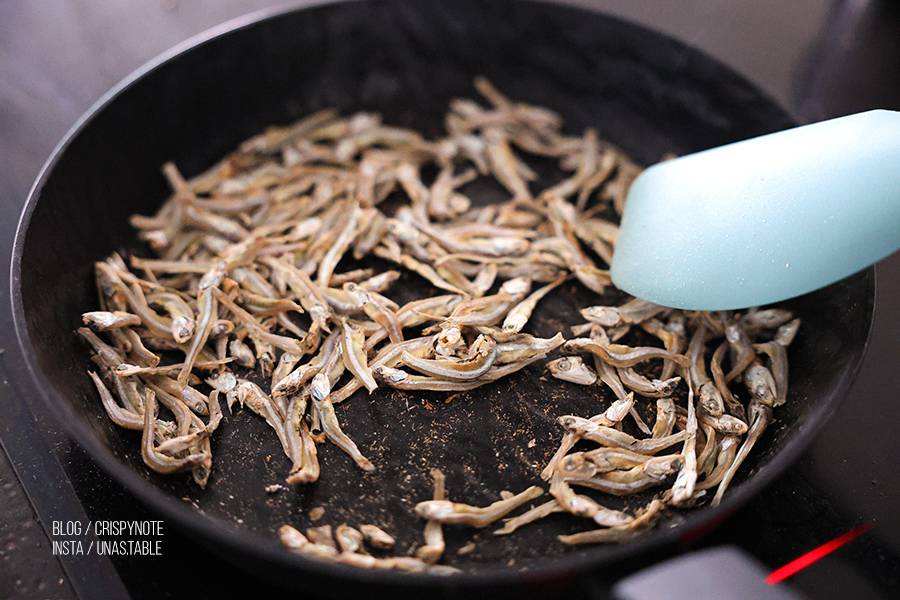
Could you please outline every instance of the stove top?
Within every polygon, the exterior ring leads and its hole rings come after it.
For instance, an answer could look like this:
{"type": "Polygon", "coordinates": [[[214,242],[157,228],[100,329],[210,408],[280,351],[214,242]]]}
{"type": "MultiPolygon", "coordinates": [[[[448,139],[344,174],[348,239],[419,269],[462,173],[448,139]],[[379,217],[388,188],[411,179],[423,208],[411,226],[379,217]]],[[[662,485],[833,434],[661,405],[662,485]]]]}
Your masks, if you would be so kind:
{"type": "MultiPolygon", "coordinates": [[[[617,579],[687,552],[728,545],[738,547],[772,570],[859,527],[865,532],[787,579],[790,590],[812,600],[847,598],[886,599],[900,596],[900,517],[895,509],[900,495],[900,439],[893,427],[900,419],[900,254],[877,264],[877,299],[872,337],[861,370],[845,401],[800,460],[774,483],[733,516],[706,535],[603,572],[585,574],[566,595],[575,598],[604,597],[617,579]]],[[[18,394],[14,377],[22,368],[15,353],[8,297],[0,300],[0,436],[6,455],[0,454],[0,476],[4,498],[0,512],[0,598],[101,598],[230,597],[251,593],[274,597],[288,591],[238,567],[164,521],[153,539],[160,542],[157,553],[104,556],[53,546],[54,530],[76,522],[159,521],[99,469],[41,408],[18,394]]],[[[249,11],[275,4],[265,0],[128,3],[100,0],[89,4],[64,0],[41,6],[22,0],[6,0],[0,4],[0,255],[7,266],[16,222],[29,187],[55,144],[100,95],[143,62],[194,34],[249,11]]],[[[567,2],[621,16],[666,32],[703,49],[744,74],[806,122],[873,108],[900,109],[900,2],[801,0],[789,3],[759,0],[737,4],[720,0],[686,4],[677,0],[637,3],[614,0],[579,0],[567,2]]]]}

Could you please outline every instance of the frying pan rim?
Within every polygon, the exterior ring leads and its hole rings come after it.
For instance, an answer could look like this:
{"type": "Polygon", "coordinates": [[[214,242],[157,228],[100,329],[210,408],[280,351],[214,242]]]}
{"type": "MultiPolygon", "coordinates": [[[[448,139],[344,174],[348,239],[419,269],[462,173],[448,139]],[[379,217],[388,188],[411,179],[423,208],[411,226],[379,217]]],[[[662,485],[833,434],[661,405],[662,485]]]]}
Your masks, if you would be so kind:
{"type": "MultiPolygon", "coordinates": [[[[40,171],[28,195],[16,229],[10,268],[10,294],[15,334],[27,373],[26,391],[34,391],[69,435],[107,473],[130,494],[180,527],[197,535],[209,546],[216,544],[251,552],[258,559],[291,569],[301,569],[362,584],[417,585],[449,584],[455,586],[506,585],[536,579],[559,577],[615,563],[644,552],[677,542],[682,536],[723,520],[769,484],[800,456],[840,403],[858,372],[871,336],[875,297],[875,268],[866,269],[867,296],[866,339],[855,364],[849,365],[832,392],[832,400],[815,405],[812,422],[788,439],[775,456],[754,474],[752,484],[742,486],[726,496],[721,505],[689,512],[677,526],[657,531],[617,548],[618,552],[601,560],[592,549],[548,560],[536,559],[524,570],[512,568],[466,572],[448,578],[440,575],[367,570],[311,559],[282,550],[258,533],[246,531],[221,518],[198,513],[194,508],[158,488],[110,453],[76,416],[69,405],[43,375],[26,325],[21,286],[21,266],[28,226],[43,189],[70,145],[104,109],[151,73],[206,44],[226,37],[236,32],[297,11],[322,8],[328,5],[363,2],[367,0],[305,0],[255,11],[217,25],[168,49],[132,72],[98,99],[75,123],[56,146],[40,171]]],[[[517,0],[531,4],[560,6],[570,10],[580,10],[670,39],[675,39],[645,26],[562,0],[517,0]]],[[[695,48],[674,40],[732,73],[732,69],[695,48]]],[[[744,78],[735,73],[739,80],[750,86],[759,97],[779,106],[744,78]]]]}

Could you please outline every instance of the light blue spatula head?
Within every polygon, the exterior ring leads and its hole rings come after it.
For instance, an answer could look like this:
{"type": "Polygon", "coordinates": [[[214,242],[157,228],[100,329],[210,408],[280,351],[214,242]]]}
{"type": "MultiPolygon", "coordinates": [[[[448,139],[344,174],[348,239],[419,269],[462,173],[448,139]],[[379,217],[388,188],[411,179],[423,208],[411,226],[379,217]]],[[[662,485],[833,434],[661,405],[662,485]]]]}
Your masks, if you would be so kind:
{"type": "Polygon", "coordinates": [[[613,284],[632,295],[669,307],[700,310],[729,310],[761,305],[798,296],[839,280],[870,265],[900,248],[900,112],[875,110],[808,125],[685,156],[651,166],[634,181],[628,195],[611,268],[613,284]]]}

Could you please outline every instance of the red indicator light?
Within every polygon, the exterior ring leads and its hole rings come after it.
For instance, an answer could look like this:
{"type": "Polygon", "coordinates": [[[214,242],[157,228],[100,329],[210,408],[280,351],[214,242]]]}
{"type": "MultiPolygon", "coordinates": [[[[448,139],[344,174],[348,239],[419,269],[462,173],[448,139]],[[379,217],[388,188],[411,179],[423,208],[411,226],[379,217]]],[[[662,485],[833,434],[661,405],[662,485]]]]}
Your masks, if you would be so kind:
{"type": "Polygon", "coordinates": [[[867,522],[830,541],[807,553],[774,571],[764,580],[769,584],[775,584],[805,568],[848,542],[869,530],[873,527],[873,522],[867,522]]]}

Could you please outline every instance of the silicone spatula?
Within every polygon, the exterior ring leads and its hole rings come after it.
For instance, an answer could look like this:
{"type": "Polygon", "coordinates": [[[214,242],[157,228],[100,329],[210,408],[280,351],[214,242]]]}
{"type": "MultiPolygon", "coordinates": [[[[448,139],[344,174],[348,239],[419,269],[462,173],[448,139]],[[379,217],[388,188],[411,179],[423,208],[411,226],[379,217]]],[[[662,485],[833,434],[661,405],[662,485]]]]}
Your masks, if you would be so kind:
{"type": "Polygon", "coordinates": [[[629,190],[611,267],[612,283],[635,296],[670,307],[698,310],[730,310],[762,305],[798,296],[838,281],[874,263],[900,248],[900,111],[873,110],[782,131],[661,162],[642,171],[629,190]]]}

